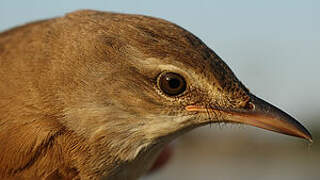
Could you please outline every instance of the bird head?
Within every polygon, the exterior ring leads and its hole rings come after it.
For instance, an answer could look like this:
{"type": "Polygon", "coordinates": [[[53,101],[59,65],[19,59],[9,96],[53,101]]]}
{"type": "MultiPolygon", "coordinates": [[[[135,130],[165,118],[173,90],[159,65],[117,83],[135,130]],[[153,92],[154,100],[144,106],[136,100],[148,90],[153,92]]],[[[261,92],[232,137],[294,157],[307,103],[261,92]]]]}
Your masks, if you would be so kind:
{"type": "MultiPolygon", "coordinates": [[[[65,110],[65,117],[64,122],[66,126],[88,137],[93,142],[98,142],[116,150],[118,156],[124,156],[128,159],[134,159],[141,150],[156,144],[166,144],[173,138],[191,129],[211,123],[237,123],[250,125],[265,129],[303,138],[311,141],[311,135],[304,127],[291,116],[272,105],[255,96],[242,84],[231,70],[219,56],[194,35],[179,26],[161,19],[143,16],[106,13],[93,11],[80,11],[68,15],[63,24],[64,31],[58,35],[60,49],[64,49],[60,57],[64,57],[64,68],[55,68],[55,71],[64,71],[63,75],[62,79],[68,78],[68,84],[63,87],[65,110]],[[71,76],[65,75],[71,72],[71,76]]],[[[58,22],[53,28],[59,27],[58,22]]]]}
{"type": "Polygon", "coordinates": [[[0,177],[24,174],[25,177],[37,179],[46,177],[53,172],[61,173],[69,169],[85,179],[96,179],[104,176],[108,179],[134,179],[146,172],[160,153],[162,148],[174,138],[194,128],[212,123],[240,123],[303,138],[312,141],[311,135],[303,126],[292,117],[274,106],[253,95],[237,78],[220,57],[193,34],[174,24],[161,19],[144,16],[82,10],[57,18],[37,22],[18,27],[0,34],[1,74],[0,78],[1,130],[0,139],[5,145],[1,150],[0,162],[4,168],[0,168],[0,177]]]}

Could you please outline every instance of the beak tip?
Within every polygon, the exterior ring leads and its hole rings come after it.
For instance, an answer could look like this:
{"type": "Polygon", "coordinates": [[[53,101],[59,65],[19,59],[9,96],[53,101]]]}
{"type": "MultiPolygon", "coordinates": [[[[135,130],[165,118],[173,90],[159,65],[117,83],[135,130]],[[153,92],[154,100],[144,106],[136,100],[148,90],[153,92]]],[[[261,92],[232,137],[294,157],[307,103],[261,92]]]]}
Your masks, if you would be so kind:
{"type": "Polygon", "coordinates": [[[313,140],[312,137],[304,137],[305,140],[307,140],[309,144],[313,144],[313,140]]]}
{"type": "Polygon", "coordinates": [[[310,143],[313,143],[313,138],[311,134],[308,130],[308,129],[303,126],[303,125],[296,121],[296,127],[298,131],[296,133],[297,136],[302,138],[306,140],[310,143]]]}
{"type": "Polygon", "coordinates": [[[305,136],[303,138],[307,140],[308,142],[312,144],[313,143],[313,139],[311,133],[310,132],[306,130],[305,136]]]}

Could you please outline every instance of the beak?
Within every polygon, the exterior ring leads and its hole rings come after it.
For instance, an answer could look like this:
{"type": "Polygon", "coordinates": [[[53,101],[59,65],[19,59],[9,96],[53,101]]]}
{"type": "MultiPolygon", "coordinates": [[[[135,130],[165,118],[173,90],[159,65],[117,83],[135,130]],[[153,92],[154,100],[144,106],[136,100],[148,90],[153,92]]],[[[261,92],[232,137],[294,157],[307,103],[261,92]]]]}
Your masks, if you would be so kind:
{"type": "MultiPolygon", "coordinates": [[[[286,113],[276,107],[261,99],[251,94],[250,110],[241,110],[227,111],[215,109],[211,109],[208,111],[215,111],[216,113],[220,113],[224,118],[225,122],[231,122],[245,124],[276,132],[306,139],[310,142],[312,142],[312,137],[308,130],[296,120],[292,117],[286,113]]],[[[203,107],[191,105],[186,107],[187,112],[188,111],[205,112],[209,110],[203,107]]]]}

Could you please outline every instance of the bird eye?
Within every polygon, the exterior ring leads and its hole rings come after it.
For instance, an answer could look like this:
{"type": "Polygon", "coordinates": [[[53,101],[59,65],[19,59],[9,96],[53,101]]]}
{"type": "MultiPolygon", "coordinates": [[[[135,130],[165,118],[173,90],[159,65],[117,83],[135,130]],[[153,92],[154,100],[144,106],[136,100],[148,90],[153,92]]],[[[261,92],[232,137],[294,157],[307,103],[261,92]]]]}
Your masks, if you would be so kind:
{"type": "Polygon", "coordinates": [[[186,82],[182,76],[176,73],[168,72],[170,73],[166,73],[160,76],[159,81],[159,86],[161,90],[165,93],[170,96],[176,96],[182,93],[186,90],[186,82]]]}

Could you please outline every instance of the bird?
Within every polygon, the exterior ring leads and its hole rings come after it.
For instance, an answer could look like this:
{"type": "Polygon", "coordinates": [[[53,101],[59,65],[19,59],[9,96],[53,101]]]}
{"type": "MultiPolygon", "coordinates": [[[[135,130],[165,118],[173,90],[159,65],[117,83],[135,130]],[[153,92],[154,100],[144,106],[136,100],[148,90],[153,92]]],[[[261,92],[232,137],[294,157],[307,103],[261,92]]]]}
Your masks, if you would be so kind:
{"type": "Polygon", "coordinates": [[[235,75],[222,59],[200,39],[185,29],[166,20],[149,16],[90,10],[78,10],[59,17],[37,21],[9,29],[0,33],[0,179],[86,179],[135,180],[148,172],[167,145],[176,138],[198,127],[210,124],[229,123],[243,124],[302,138],[312,142],[312,137],[308,130],[290,115],[254,95],[235,75]]]}

